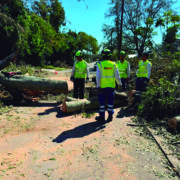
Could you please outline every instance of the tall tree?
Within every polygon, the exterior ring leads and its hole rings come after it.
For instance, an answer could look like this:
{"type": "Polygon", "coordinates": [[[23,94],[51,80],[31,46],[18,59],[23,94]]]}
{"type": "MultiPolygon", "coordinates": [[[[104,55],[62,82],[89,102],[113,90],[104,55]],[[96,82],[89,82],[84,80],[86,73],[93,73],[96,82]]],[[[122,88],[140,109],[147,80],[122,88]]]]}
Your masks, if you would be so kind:
{"type": "Polygon", "coordinates": [[[78,42],[77,46],[78,44],[78,49],[82,50],[86,50],[94,54],[96,54],[98,52],[99,48],[97,40],[93,36],[89,35],[84,32],[79,32],[78,35],[78,42]]]}
{"type": "Polygon", "coordinates": [[[109,39],[110,37],[111,45],[112,43],[112,37],[114,33],[116,34],[116,38],[115,43],[116,43],[114,47],[112,45],[111,50],[114,48],[118,49],[119,52],[121,48],[120,45],[120,35],[121,37],[120,31],[121,27],[120,26],[121,22],[120,24],[121,8],[121,2],[118,0],[111,0],[109,4],[110,5],[112,6],[109,8],[109,12],[108,12],[104,15],[107,17],[112,17],[113,15],[114,19],[114,26],[112,27],[108,27],[108,30],[106,27],[108,26],[105,26],[104,31],[107,33],[105,34],[110,34],[109,39]]]}
{"type": "Polygon", "coordinates": [[[52,26],[53,26],[57,33],[58,31],[59,33],[59,27],[60,29],[61,25],[65,25],[65,13],[64,8],[63,8],[61,3],[57,0],[42,0],[38,1],[36,0],[32,5],[32,9],[36,14],[41,16],[43,19],[47,21],[48,20],[52,26]]]}
{"type": "Polygon", "coordinates": [[[175,44],[177,40],[178,31],[180,30],[180,16],[175,14],[174,15],[172,11],[168,11],[164,13],[164,17],[160,19],[156,22],[156,26],[163,26],[165,29],[165,33],[163,35],[163,50],[169,52],[173,53],[177,51],[177,46],[175,44]]]}
{"type": "Polygon", "coordinates": [[[59,32],[59,27],[60,29],[61,25],[65,25],[66,24],[65,21],[65,13],[64,9],[61,4],[58,0],[50,0],[51,4],[50,15],[50,24],[55,28],[56,32],[59,32]]]}
{"type": "Polygon", "coordinates": [[[2,4],[2,6],[0,8],[0,12],[1,12],[14,19],[15,20],[16,20],[18,16],[23,15],[25,15],[26,11],[26,8],[25,8],[22,0],[10,0],[12,1],[7,1],[7,3],[2,4]]]}
{"type": "MultiPolygon", "coordinates": [[[[139,57],[145,49],[147,47],[151,45],[151,40],[154,26],[154,22],[161,16],[163,11],[167,9],[173,2],[173,0],[148,0],[150,1],[142,0],[124,0],[124,9],[123,34],[123,38],[126,43],[130,45],[130,47],[135,47],[130,50],[137,50],[139,57]]],[[[121,9],[122,5],[122,1],[118,0],[111,0],[111,3],[112,7],[110,7],[111,12],[110,10],[109,16],[111,17],[115,17],[114,26],[115,28],[116,26],[116,20],[119,16],[122,10],[121,9]],[[119,9],[119,15],[115,13],[117,9],[119,9]],[[116,7],[117,1],[120,7],[119,8],[116,7]]]]}

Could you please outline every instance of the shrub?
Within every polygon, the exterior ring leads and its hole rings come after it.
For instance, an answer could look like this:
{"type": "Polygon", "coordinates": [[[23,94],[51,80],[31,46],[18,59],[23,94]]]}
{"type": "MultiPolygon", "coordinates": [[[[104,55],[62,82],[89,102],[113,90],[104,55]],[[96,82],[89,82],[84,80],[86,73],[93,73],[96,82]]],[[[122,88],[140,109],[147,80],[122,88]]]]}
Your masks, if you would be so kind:
{"type": "Polygon", "coordinates": [[[147,87],[147,91],[142,95],[142,99],[140,103],[138,105],[137,115],[141,117],[145,117],[147,119],[146,120],[163,119],[163,118],[175,116],[177,112],[177,108],[175,104],[175,98],[177,97],[178,93],[177,86],[175,86],[165,78],[161,78],[155,86],[155,84],[151,84],[147,87]]]}

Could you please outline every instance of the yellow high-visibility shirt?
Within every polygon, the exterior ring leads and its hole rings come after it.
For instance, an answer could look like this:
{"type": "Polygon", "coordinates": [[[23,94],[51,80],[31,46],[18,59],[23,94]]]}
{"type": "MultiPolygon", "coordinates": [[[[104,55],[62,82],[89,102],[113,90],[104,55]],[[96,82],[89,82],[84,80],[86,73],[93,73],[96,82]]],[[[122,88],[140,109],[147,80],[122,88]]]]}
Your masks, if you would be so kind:
{"type": "Polygon", "coordinates": [[[98,66],[100,71],[100,86],[101,88],[105,88],[109,87],[111,88],[115,88],[115,73],[117,66],[115,63],[109,60],[104,60],[106,61],[103,61],[99,63],[98,62],[98,66]]]}

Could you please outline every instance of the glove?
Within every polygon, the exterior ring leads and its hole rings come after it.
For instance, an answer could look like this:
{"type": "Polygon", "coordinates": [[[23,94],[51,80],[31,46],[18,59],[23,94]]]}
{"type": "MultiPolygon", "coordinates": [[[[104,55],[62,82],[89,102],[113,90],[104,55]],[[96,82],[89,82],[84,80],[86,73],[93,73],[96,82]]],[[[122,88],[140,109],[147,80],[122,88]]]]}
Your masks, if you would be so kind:
{"type": "Polygon", "coordinates": [[[102,90],[99,86],[98,89],[98,93],[100,93],[101,95],[102,91],[102,90]]]}
{"type": "Polygon", "coordinates": [[[87,77],[86,80],[86,82],[89,82],[89,77],[87,77]]]}
{"type": "Polygon", "coordinates": [[[127,81],[128,84],[130,78],[128,76],[127,81]]]}
{"type": "Polygon", "coordinates": [[[150,79],[147,78],[146,82],[149,83],[150,79]]]}
{"type": "Polygon", "coordinates": [[[70,81],[74,81],[74,77],[72,75],[70,78],[70,81]]]}

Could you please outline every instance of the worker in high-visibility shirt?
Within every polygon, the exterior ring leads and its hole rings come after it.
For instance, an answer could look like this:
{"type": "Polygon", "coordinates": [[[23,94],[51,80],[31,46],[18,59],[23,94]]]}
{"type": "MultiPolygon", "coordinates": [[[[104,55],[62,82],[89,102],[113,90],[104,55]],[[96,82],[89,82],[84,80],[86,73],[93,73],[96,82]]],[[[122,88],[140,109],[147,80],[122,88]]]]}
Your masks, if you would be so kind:
{"type": "Polygon", "coordinates": [[[145,92],[146,90],[146,88],[149,82],[151,74],[151,69],[152,63],[148,61],[148,56],[149,56],[148,52],[143,52],[142,55],[142,60],[140,60],[138,65],[139,67],[136,74],[137,75],[136,84],[136,91],[145,92]]]}
{"type": "Polygon", "coordinates": [[[103,61],[102,61],[97,64],[96,77],[96,85],[98,89],[98,95],[100,108],[99,111],[99,117],[98,115],[95,119],[98,121],[105,122],[105,104],[107,99],[107,107],[108,115],[107,122],[109,122],[113,120],[113,116],[114,112],[113,108],[114,102],[114,92],[116,84],[116,80],[119,86],[121,85],[121,80],[119,74],[118,68],[116,64],[110,60],[112,55],[110,50],[108,49],[106,49],[102,51],[102,53],[103,61]]]}
{"type": "Polygon", "coordinates": [[[82,54],[82,52],[81,51],[77,51],[75,55],[76,59],[77,59],[74,63],[74,65],[72,71],[70,80],[74,82],[74,90],[73,97],[77,99],[79,98],[80,99],[84,99],[84,95],[85,81],[89,82],[89,71],[87,63],[84,59],[83,61],[82,54]]]}
{"type": "Polygon", "coordinates": [[[127,83],[129,82],[130,76],[130,66],[129,62],[125,60],[125,53],[126,52],[122,51],[120,53],[120,60],[116,63],[118,67],[121,80],[122,84],[122,91],[125,91],[127,87],[127,83]]]}

